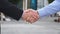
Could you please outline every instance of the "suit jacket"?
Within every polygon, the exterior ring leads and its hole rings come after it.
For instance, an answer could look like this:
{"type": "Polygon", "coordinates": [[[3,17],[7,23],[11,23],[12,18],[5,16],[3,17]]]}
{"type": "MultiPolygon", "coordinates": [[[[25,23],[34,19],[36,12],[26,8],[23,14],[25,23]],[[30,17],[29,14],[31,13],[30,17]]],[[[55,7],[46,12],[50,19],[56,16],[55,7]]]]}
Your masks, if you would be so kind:
{"type": "Polygon", "coordinates": [[[23,13],[23,9],[22,11],[19,7],[18,9],[17,6],[9,2],[7,1],[9,0],[0,0],[0,11],[4,13],[6,15],[13,18],[14,19],[19,20],[21,17],[23,13]]]}

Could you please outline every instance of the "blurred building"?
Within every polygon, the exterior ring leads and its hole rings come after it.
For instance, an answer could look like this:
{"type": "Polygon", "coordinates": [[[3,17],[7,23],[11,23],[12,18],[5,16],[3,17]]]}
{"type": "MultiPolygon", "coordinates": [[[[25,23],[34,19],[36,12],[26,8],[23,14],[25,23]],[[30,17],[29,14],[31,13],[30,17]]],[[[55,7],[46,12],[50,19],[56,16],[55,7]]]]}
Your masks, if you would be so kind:
{"type": "MultiPolygon", "coordinates": [[[[36,10],[41,8],[49,4],[50,3],[52,2],[50,0],[48,3],[48,0],[9,0],[11,3],[16,4],[17,7],[24,10],[27,9],[31,9],[29,8],[34,9],[36,10]]],[[[3,20],[3,18],[7,18],[2,15],[3,16],[1,20],[3,20]]]]}
{"type": "Polygon", "coordinates": [[[37,8],[41,8],[48,4],[48,0],[9,0],[11,3],[16,4],[19,8],[24,9],[26,9],[31,8],[36,10],[37,8]]]}
{"type": "MultiPolygon", "coordinates": [[[[29,8],[34,9],[36,10],[41,8],[44,7],[45,3],[46,5],[47,0],[10,0],[8,1],[14,4],[21,9],[25,10],[26,9],[31,9],[29,8]]],[[[9,19],[2,14],[1,17],[2,15],[1,19],[2,21],[4,17],[5,18],[4,21],[5,19],[9,21],[11,20],[9,19]]]]}
{"type": "Polygon", "coordinates": [[[23,9],[27,9],[31,8],[37,10],[35,9],[39,9],[47,5],[48,5],[48,0],[23,0],[23,9]]]}

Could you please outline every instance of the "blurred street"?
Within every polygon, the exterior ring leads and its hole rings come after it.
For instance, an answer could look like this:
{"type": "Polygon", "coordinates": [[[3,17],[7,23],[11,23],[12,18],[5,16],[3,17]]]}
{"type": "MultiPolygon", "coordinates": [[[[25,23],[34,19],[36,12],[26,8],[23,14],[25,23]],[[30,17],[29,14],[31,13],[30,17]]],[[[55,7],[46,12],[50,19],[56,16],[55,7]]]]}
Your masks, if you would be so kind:
{"type": "Polygon", "coordinates": [[[24,33],[29,34],[60,34],[60,23],[57,23],[53,21],[56,17],[46,17],[42,19],[39,19],[36,23],[30,24],[25,22],[21,19],[20,21],[16,21],[14,20],[10,22],[4,22],[6,21],[2,22],[1,20],[0,24],[1,22],[1,33],[4,34],[9,34],[7,33],[12,34],[18,34],[16,33],[21,34],[26,34],[24,33]]]}

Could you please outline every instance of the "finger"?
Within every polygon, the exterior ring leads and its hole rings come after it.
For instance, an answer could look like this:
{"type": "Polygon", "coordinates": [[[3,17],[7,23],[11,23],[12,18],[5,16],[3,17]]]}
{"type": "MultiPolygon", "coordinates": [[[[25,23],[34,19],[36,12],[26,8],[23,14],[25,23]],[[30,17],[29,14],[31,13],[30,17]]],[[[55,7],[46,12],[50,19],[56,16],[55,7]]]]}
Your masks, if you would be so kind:
{"type": "Polygon", "coordinates": [[[31,16],[29,16],[26,21],[32,24],[32,23],[36,22],[36,19],[31,16]]]}
{"type": "Polygon", "coordinates": [[[27,10],[24,10],[25,13],[29,13],[31,11],[27,10]]]}
{"type": "Polygon", "coordinates": [[[28,16],[26,20],[26,21],[30,22],[30,20],[31,16],[28,16]]]}
{"type": "Polygon", "coordinates": [[[38,14],[35,13],[35,15],[33,12],[32,16],[36,21],[39,17],[38,14]]]}
{"type": "Polygon", "coordinates": [[[29,14],[24,14],[22,18],[24,19],[22,20],[26,20],[29,16],[29,14]]]}
{"type": "Polygon", "coordinates": [[[35,21],[34,20],[33,18],[30,18],[30,22],[31,24],[35,21]]]}
{"type": "Polygon", "coordinates": [[[29,21],[31,24],[35,22],[36,21],[32,16],[29,21]]]}
{"type": "Polygon", "coordinates": [[[28,17],[26,21],[30,23],[34,22],[33,21],[33,18],[32,17],[28,17]]]}

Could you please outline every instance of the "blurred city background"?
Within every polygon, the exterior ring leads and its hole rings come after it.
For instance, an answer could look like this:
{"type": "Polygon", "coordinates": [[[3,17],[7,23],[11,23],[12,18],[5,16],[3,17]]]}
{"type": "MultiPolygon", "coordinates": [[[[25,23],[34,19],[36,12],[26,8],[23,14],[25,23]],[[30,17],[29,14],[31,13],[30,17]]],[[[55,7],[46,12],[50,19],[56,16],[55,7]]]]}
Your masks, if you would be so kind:
{"type": "MultiPolygon", "coordinates": [[[[19,8],[24,10],[27,9],[31,9],[29,8],[36,10],[40,9],[48,5],[54,1],[55,0],[7,0],[10,2],[14,4],[19,8]]],[[[11,19],[13,18],[8,18],[10,17],[6,16],[2,13],[0,13],[1,15],[0,16],[0,20],[3,21],[13,21],[11,19]]],[[[47,16],[50,17],[56,17],[60,16],[60,12],[47,16]]]]}
{"type": "MultiPolygon", "coordinates": [[[[48,28],[42,30],[42,32],[38,32],[42,34],[60,34],[60,23],[53,21],[58,18],[59,15],[60,16],[60,12],[45,17],[40,19],[39,20],[31,25],[39,25],[39,26],[43,26],[48,28]]],[[[50,3],[52,3],[54,0],[8,0],[10,2],[16,5],[16,6],[24,10],[26,9],[30,9],[30,8],[35,10],[37,10],[42,8],[50,4],[50,3]]],[[[0,22],[1,24],[5,24],[1,26],[2,28],[1,29],[2,29],[2,34],[6,34],[6,33],[9,34],[6,32],[6,30],[10,33],[13,34],[15,32],[15,34],[17,33],[16,30],[21,28],[17,28],[15,31],[10,30],[12,27],[9,29],[7,30],[7,28],[9,28],[9,26],[7,25],[7,27],[5,26],[6,24],[10,24],[10,25],[13,24],[13,25],[16,25],[16,24],[30,24],[22,20],[21,18],[19,21],[14,20],[14,19],[10,18],[11,17],[5,16],[3,13],[0,14],[0,22]],[[6,27],[6,28],[5,27],[6,27]],[[4,29],[5,28],[5,29],[4,29]],[[12,32],[12,33],[11,32],[12,32]]],[[[19,32],[21,32],[18,30],[19,32]]],[[[26,31],[27,29],[25,31],[28,32],[26,31]]],[[[34,33],[37,34],[37,33],[34,33]]],[[[17,27],[17,26],[16,26],[17,27]]],[[[24,30],[23,30],[24,31],[24,30]]],[[[30,31],[30,30],[29,30],[30,31]]],[[[38,30],[37,30],[38,31],[38,30]]],[[[35,31],[36,32],[36,31],[35,31]]],[[[28,33],[27,34],[28,34],[28,33]]]]}

